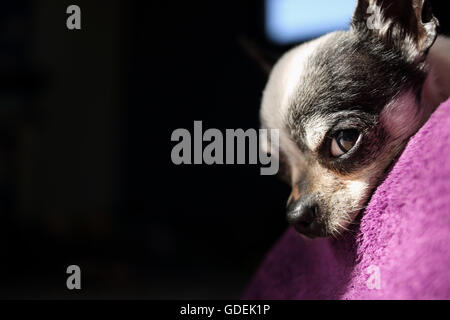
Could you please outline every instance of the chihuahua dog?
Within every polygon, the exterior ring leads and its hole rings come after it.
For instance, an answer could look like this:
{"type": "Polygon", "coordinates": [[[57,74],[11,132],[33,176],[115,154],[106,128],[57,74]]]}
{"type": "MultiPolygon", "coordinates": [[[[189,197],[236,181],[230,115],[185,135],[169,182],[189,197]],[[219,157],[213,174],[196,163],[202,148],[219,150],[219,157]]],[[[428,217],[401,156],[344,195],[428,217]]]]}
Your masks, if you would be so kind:
{"type": "Polygon", "coordinates": [[[412,136],[420,129],[441,102],[450,97],[450,39],[438,36],[439,22],[433,15],[429,0],[358,0],[349,31],[335,32],[298,46],[284,55],[273,68],[263,96],[261,111],[262,128],[280,130],[280,160],[284,167],[284,174],[292,188],[288,203],[287,218],[298,232],[310,238],[336,236],[346,230],[365,206],[374,190],[381,182],[412,136]]]}

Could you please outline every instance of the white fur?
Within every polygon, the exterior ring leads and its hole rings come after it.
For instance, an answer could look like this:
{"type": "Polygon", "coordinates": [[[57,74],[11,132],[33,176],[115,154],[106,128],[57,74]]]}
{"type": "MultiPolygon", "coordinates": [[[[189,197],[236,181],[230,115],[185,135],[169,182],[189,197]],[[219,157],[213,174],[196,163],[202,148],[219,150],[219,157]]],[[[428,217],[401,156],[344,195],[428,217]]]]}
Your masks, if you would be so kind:
{"type": "Polygon", "coordinates": [[[307,120],[304,126],[306,134],[305,138],[305,142],[308,148],[313,151],[317,150],[324,138],[330,127],[329,121],[324,117],[319,116],[315,116],[307,120]]]}
{"type": "Polygon", "coordinates": [[[283,56],[274,67],[264,92],[261,111],[262,117],[265,121],[267,126],[273,128],[282,128],[285,123],[284,118],[290,105],[291,100],[301,84],[301,78],[306,65],[310,56],[316,51],[318,47],[328,39],[333,34],[329,34],[322,37],[294,48],[283,56]]]}

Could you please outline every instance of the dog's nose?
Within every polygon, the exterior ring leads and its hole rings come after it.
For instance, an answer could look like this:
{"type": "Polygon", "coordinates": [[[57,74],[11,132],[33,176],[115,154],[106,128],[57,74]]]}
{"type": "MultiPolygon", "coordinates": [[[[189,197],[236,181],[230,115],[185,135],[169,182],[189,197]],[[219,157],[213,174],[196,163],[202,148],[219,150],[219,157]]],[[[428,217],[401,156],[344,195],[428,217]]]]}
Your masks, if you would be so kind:
{"type": "Polygon", "coordinates": [[[288,223],[292,225],[298,232],[307,236],[312,237],[319,236],[319,226],[317,222],[318,214],[318,204],[310,199],[304,199],[297,202],[295,202],[289,205],[287,213],[287,217],[288,223]]]}

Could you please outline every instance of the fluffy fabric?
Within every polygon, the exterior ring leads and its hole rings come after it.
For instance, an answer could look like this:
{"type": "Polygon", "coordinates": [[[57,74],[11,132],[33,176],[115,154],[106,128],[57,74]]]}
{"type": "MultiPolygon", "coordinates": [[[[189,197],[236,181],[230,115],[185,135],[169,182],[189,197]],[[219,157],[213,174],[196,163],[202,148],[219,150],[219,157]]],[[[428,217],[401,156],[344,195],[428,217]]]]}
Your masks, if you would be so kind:
{"type": "Polygon", "coordinates": [[[450,100],[441,105],[424,127],[412,138],[404,152],[384,182],[378,188],[360,220],[357,229],[338,240],[326,239],[306,240],[289,229],[269,254],[252,281],[244,297],[246,299],[450,299],[450,100]]]}

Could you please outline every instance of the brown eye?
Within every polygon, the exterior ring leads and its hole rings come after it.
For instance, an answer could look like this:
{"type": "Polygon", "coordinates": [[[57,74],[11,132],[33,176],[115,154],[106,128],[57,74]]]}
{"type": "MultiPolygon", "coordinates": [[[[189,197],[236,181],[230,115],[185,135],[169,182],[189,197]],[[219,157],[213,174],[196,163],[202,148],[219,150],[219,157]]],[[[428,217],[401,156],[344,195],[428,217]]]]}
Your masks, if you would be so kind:
{"type": "Polygon", "coordinates": [[[359,138],[360,134],[357,130],[351,129],[349,130],[343,130],[338,132],[335,136],[332,141],[331,148],[331,155],[336,158],[340,157],[345,154],[349,152],[356,144],[359,138]]]}

